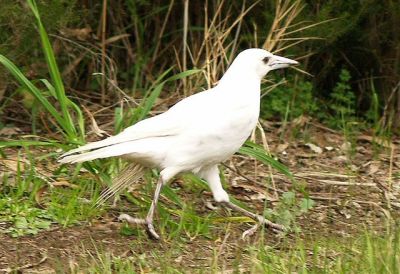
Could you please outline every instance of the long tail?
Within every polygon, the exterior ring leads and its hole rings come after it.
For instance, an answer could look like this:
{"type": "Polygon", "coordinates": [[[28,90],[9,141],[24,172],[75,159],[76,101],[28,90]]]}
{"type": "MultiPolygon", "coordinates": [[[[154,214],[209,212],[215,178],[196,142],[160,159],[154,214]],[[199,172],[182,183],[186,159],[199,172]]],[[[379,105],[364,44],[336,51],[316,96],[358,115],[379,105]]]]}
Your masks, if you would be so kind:
{"type": "Polygon", "coordinates": [[[108,199],[117,193],[126,188],[133,183],[143,176],[145,169],[141,164],[131,163],[121,171],[119,175],[112,180],[112,185],[101,193],[100,197],[96,200],[95,206],[98,207],[105,203],[108,199]]]}
{"type": "Polygon", "coordinates": [[[79,154],[67,155],[66,156],[62,155],[58,162],[63,163],[73,163],[89,161],[91,160],[111,157],[124,155],[135,151],[133,148],[133,142],[129,142],[111,145],[106,147],[104,147],[87,152],[79,154]]]}
{"type": "Polygon", "coordinates": [[[61,154],[61,158],[80,152],[91,150],[109,146],[114,145],[118,143],[118,138],[115,137],[117,136],[112,136],[103,140],[95,142],[90,143],[68,151],[62,155],[61,154]]]}

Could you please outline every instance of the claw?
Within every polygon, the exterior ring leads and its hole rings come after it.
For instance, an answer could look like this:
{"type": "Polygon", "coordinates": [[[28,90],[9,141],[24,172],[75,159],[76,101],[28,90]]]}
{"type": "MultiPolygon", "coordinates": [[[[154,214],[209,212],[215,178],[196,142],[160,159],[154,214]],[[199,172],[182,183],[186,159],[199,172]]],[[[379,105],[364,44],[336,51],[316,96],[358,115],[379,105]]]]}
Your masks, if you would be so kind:
{"type": "Polygon", "coordinates": [[[135,224],[145,224],[147,223],[145,219],[131,217],[130,215],[126,214],[120,214],[119,218],[118,216],[118,221],[127,221],[128,223],[135,224]]]}
{"type": "Polygon", "coordinates": [[[258,218],[257,218],[260,224],[270,227],[274,232],[279,231],[279,232],[283,232],[287,229],[284,226],[276,223],[274,223],[270,221],[262,216],[258,216],[258,218]]]}
{"type": "Polygon", "coordinates": [[[274,223],[268,220],[262,216],[251,212],[236,205],[231,202],[223,202],[224,205],[245,215],[253,219],[257,222],[253,227],[247,230],[242,234],[242,238],[245,238],[254,234],[261,225],[264,225],[270,227],[274,233],[277,233],[285,231],[286,229],[285,227],[279,224],[274,223]]]}
{"type": "Polygon", "coordinates": [[[147,223],[147,229],[146,231],[149,237],[155,240],[159,240],[160,238],[160,237],[155,231],[154,227],[152,223],[147,223]]]}
{"type": "Polygon", "coordinates": [[[146,225],[146,231],[149,237],[155,240],[159,240],[160,238],[160,236],[156,233],[152,220],[137,218],[131,217],[130,215],[126,214],[121,214],[118,218],[119,221],[126,221],[129,223],[133,224],[137,224],[146,225]]]}
{"type": "Polygon", "coordinates": [[[249,229],[243,232],[242,236],[242,240],[246,239],[247,237],[251,237],[258,229],[260,225],[258,222],[257,224],[256,224],[249,229]]]}

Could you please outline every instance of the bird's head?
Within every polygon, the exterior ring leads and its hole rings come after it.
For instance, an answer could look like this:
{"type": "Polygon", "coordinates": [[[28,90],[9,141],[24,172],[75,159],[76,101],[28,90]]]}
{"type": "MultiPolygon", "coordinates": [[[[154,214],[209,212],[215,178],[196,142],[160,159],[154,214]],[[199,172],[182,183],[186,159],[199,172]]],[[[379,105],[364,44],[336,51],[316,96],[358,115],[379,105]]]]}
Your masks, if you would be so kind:
{"type": "Polygon", "coordinates": [[[236,58],[234,62],[238,64],[243,70],[251,71],[253,73],[255,72],[260,78],[260,79],[264,77],[269,71],[277,69],[284,68],[294,65],[298,65],[298,62],[290,59],[275,55],[263,49],[255,48],[251,48],[253,49],[248,49],[241,52],[236,58]]]}

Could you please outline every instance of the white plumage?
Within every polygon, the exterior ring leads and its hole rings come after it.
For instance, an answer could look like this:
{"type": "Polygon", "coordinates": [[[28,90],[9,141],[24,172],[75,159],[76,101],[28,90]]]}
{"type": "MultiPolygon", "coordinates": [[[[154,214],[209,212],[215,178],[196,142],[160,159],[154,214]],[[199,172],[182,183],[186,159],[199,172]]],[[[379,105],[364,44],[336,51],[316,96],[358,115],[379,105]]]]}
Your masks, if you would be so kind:
{"type": "MultiPolygon", "coordinates": [[[[148,230],[153,237],[158,238],[152,226],[152,222],[154,210],[162,184],[168,181],[177,174],[184,172],[193,172],[208,182],[216,202],[223,202],[232,208],[240,210],[230,203],[228,195],[221,185],[217,165],[231,156],[239,149],[249,136],[256,125],[259,116],[261,79],[271,70],[297,64],[296,61],[274,55],[262,49],[248,49],[238,55],[216,87],[193,95],[182,100],[162,114],[141,121],[127,128],[119,134],[100,141],[91,143],[70,151],[61,156],[60,163],[72,163],[88,161],[101,158],[120,156],[130,160],[142,166],[160,168],[161,178],[148,217],[144,220],[136,219],[124,214],[123,219],[137,223],[144,223],[148,225],[148,230]]],[[[261,216],[250,213],[255,218],[260,221],[261,216]]]]}

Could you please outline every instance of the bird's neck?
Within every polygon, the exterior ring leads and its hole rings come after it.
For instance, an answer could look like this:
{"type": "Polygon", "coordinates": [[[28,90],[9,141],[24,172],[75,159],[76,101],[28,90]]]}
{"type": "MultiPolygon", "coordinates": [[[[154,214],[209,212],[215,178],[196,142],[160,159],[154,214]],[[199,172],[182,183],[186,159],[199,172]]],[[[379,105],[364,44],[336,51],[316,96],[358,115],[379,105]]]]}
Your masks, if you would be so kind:
{"type": "Polygon", "coordinates": [[[246,69],[246,67],[243,67],[243,64],[235,60],[228,69],[220,80],[219,83],[221,85],[232,86],[243,85],[243,84],[247,86],[250,85],[256,85],[260,86],[261,82],[261,77],[255,73],[253,69],[246,69]]]}
{"type": "Polygon", "coordinates": [[[234,67],[230,67],[223,76],[218,83],[218,87],[230,93],[230,94],[237,93],[243,94],[243,96],[250,97],[254,96],[259,98],[260,94],[260,90],[261,80],[259,76],[251,72],[241,69],[239,70],[234,67]]]}

